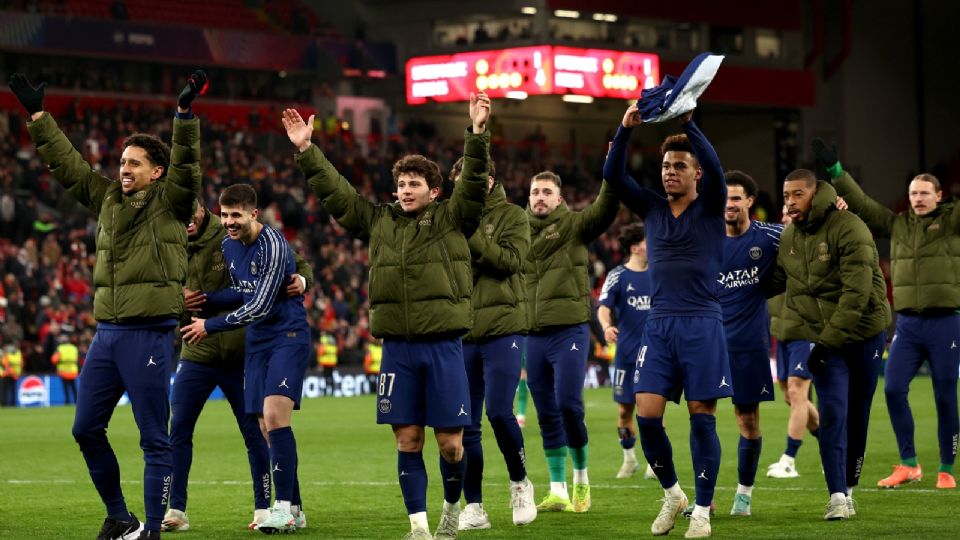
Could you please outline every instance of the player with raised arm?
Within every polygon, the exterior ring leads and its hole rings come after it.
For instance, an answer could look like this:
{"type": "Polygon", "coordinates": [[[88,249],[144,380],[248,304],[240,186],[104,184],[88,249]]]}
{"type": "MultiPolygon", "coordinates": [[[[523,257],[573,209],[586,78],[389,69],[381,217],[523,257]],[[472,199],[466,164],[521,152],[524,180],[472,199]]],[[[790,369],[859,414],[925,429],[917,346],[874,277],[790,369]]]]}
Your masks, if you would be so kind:
{"type": "Polygon", "coordinates": [[[185,296],[191,304],[204,305],[213,310],[236,308],[229,312],[209,318],[192,317],[192,322],[182,328],[183,339],[190,346],[197,346],[209,335],[246,327],[244,373],[243,387],[246,413],[258,415],[260,427],[268,441],[275,492],[275,503],[268,516],[257,528],[265,534],[296,532],[296,522],[291,504],[299,497],[297,487],[298,451],[291,423],[293,410],[300,409],[303,379],[310,359],[310,332],[302,295],[291,297],[286,294],[286,286],[296,269],[293,251],[281,232],[258,221],[257,193],[250,185],[236,184],[226,188],[220,193],[221,221],[228,234],[222,240],[223,259],[232,280],[231,287],[213,291],[191,291],[185,296]]]}
{"type": "Polygon", "coordinates": [[[634,378],[639,432],[644,454],[664,488],[664,503],[650,530],[655,535],[668,534],[689,501],[678,483],[671,444],[662,425],[667,399],[679,402],[682,393],[686,397],[691,427],[690,443],[695,475],[696,500],[686,538],[711,536],[710,509],[719,470],[721,449],[716,430],[717,399],[731,396],[733,392],[723,320],[716,283],[722,261],[725,236],[724,213],[727,194],[723,171],[715,151],[688,112],[680,119],[684,134],[670,136],[663,142],[661,176],[667,199],[638,185],[626,172],[626,150],[633,128],[643,123],[636,103],[626,109],[604,166],[604,176],[620,194],[626,206],[643,219],[649,252],[652,303],[636,363],[634,378]]]}
{"type": "Polygon", "coordinates": [[[891,276],[893,284],[893,302],[897,315],[895,334],[890,346],[884,386],[888,411],[896,438],[901,462],[890,475],[877,482],[880,488],[894,488],[904,483],[920,481],[922,474],[914,442],[914,424],[908,398],[910,384],[925,359],[929,361],[937,414],[940,457],[936,487],[944,490],[957,487],[953,472],[960,429],[957,400],[957,375],[960,362],[960,206],[955,200],[944,201],[939,180],[931,174],[920,174],[913,178],[908,187],[910,209],[897,214],[870,198],[842,167],[835,148],[829,149],[820,139],[814,139],[812,145],[818,160],[826,167],[839,194],[846,199],[850,207],[875,233],[891,239],[891,276]]]}
{"type": "Polygon", "coordinates": [[[472,259],[467,239],[477,229],[489,183],[489,131],[487,127],[491,106],[489,98],[483,93],[472,95],[469,108],[472,125],[465,133],[463,170],[448,201],[437,201],[442,181],[438,165],[422,156],[409,154],[392,167],[398,201],[392,204],[376,204],[362,197],[311,142],[313,116],[306,123],[294,109],[284,110],[283,123],[289,138],[297,149],[296,160],[314,193],[337,222],[356,237],[369,242],[370,260],[369,300],[371,333],[383,341],[383,356],[377,390],[377,423],[391,425],[396,439],[399,484],[412,528],[405,538],[412,540],[431,538],[426,509],[427,476],[422,454],[426,426],[432,426],[439,450],[444,503],[435,539],[455,538],[458,533],[461,494],[464,471],[463,427],[471,424],[470,394],[463,359],[461,336],[471,328],[472,259]]]}
{"type": "Polygon", "coordinates": [[[81,449],[92,480],[108,513],[97,540],[159,539],[161,523],[168,502],[171,476],[171,452],[168,435],[170,369],[174,361],[174,329],[184,309],[182,288],[186,278],[187,236],[184,223],[188,223],[201,188],[199,122],[191,110],[192,101],[206,89],[206,75],[196,70],[180,94],[173,124],[172,149],[155,136],[136,132],[124,140],[118,182],[93,170],[43,107],[45,82],[34,88],[22,73],[11,76],[10,88],[30,115],[27,127],[41,159],[68,193],[97,217],[94,312],[98,325],[80,376],[75,417],[72,432],[81,449]],[[105,433],[114,410],[124,391],[128,394],[139,431],[145,465],[143,483],[146,522],[142,524],[127,508],[121,488],[120,467],[105,433]]]}
{"type": "MultiPolygon", "coordinates": [[[[634,223],[621,228],[619,239],[623,251],[627,256],[627,261],[608,272],[599,296],[598,319],[607,342],[616,344],[613,377],[613,399],[618,405],[617,433],[623,452],[623,462],[615,478],[620,479],[629,478],[640,468],[635,454],[636,432],[634,428],[636,398],[633,389],[633,373],[645,322],[651,306],[647,252],[642,223],[634,223]]],[[[648,463],[647,473],[655,477],[648,463]]]]}
{"type": "MultiPolygon", "coordinates": [[[[522,270],[530,246],[528,218],[522,208],[507,202],[504,187],[496,181],[495,166],[490,161],[489,182],[482,215],[477,231],[469,238],[473,270],[473,326],[464,338],[464,358],[471,396],[471,424],[465,428],[463,442],[467,461],[463,489],[467,504],[459,519],[459,530],[491,528],[489,517],[482,505],[482,481],[484,462],[481,434],[481,423],[484,406],[499,447],[506,463],[509,477],[513,523],[519,526],[532,522],[537,515],[532,482],[527,478],[523,435],[513,413],[513,400],[519,379],[527,329],[526,298],[522,270]]],[[[461,177],[464,159],[460,157],[451,169],[450,179],[455,182],[461,177]]]]}

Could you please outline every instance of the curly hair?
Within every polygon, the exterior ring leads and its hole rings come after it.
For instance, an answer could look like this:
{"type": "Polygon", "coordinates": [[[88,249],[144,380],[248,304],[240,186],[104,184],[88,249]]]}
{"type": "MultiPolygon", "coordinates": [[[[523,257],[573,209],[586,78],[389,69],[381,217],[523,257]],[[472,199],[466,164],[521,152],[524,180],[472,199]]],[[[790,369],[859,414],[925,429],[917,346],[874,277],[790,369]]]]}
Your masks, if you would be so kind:
{"type": "Polygon", "coordinates": [[[397,182],[400,176],[404,174],[423,177],[431,189],[441,187],[443,179],[439,166],[433,161],[421,155],[416,154],[412,154],[403,157],[395,163],[392,169],[392,175],[395,182],[397,182]]]}
{"type": "Polygon", "coordinates": [[[163,168],[162,177],[166,175],[169,166],[170,156],[170,147],[157,136],[143,133],[134,133],[127,137],[122,144],[124,149],[130,146],[142,148],[147,154],[153,165],[159,166],[163,168]]]}

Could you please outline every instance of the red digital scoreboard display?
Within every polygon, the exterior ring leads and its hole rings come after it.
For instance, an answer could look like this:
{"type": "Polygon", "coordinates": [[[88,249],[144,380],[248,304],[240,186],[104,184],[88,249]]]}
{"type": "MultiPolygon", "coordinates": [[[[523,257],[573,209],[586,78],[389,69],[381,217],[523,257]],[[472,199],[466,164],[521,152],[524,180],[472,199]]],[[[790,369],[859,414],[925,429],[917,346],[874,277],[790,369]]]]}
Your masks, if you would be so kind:
{"type": "Polygon", "coordinates": [[[594,97],[637,98],[642,89],[655,86],[660,80],[658,56],[654,54],[565,47],[537,46],[411,58],[406,65],[406,87],[408,104],[421,104],[431,102],[467,101],[471,92],[484,91],[491,97],[510,97],[523,98],[530,95],[563,94],[589,95],[594,97]]]}

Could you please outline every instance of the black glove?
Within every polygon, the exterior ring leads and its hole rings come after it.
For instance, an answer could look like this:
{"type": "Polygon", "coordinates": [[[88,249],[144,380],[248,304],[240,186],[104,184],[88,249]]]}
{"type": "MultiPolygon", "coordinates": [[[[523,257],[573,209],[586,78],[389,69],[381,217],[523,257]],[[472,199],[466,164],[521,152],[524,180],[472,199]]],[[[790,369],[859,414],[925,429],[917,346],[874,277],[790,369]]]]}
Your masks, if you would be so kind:
{"type": "Polygon", "coordinates": [[[197,70],[189,77],[188,82],[179,95],[178,100],[178,106],[183,109],[189,109],[196,96],[205,94],[208,88],[208,82],[205,72],[201,70],[197,70]]]}
{"type": "Polygon", "coordinates": [[[11,90],[15,95],[27,112],[31,115],[35,113],[43,111],[43,101],[46,82],[42,83],[37,87],[33,87],[24,75],[20,73],[14,73],[9,80],[9,86],[11,90]]]}
{"type": "Polygon", "coordinates": [[[837,150],[835,143],[829,149],[822,139],[817,138],[813,138],[811,142],[811,147],[818,163],[834,178],[838,177],[842,172],[842,168],[838,159],[837,150]]]}
{"type": "Polygon", "coordinates": [[[830,352],[830,349],[826,346],[817,342],[810,352],[808,359],[808,369],[812,375],[818,376],[822,374],[826,367],[830,352]]]}

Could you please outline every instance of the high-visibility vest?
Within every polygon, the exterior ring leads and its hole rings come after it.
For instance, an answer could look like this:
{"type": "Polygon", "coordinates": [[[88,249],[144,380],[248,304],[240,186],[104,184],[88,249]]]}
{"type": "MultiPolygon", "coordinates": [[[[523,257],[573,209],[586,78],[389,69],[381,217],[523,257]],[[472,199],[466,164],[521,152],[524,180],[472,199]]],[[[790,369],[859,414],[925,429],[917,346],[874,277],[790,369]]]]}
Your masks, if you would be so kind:
{"type": "Polygon", "coordinates": [[[370,374],[376,374],[380,372],[382,357],[382,345],[371,343],[368,346],[368,351],[364,361],[364,365],[365,373],[370,374]]]}
{"type": "Polygon", "coordinates": [[[62,379],[72,380],[77,378],[79,371],[79,350],[73,343],[63,343],[57,346],[57,350],[51,360],[57,367],[57,373],[62,379]]]}
{"type": "Polygon", "coordinates": [[[335,338],[331,335],[327,334],[323,334],[318,345],[318,360],[320,365],[324,367],[336,367],[338,360],[338,348],[335,338]]]}
{"type": "Polygon", "coordinates": [[[18,379],[22,373],[23,363],[23,359],[22,352],[18,349],[14,352],[8,352],[3,355],[3,365],[4,369],[3,376],[11,378],[18,379]]]}

